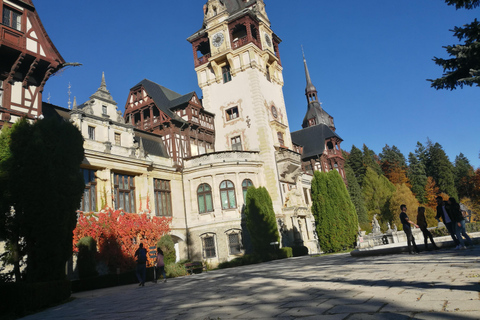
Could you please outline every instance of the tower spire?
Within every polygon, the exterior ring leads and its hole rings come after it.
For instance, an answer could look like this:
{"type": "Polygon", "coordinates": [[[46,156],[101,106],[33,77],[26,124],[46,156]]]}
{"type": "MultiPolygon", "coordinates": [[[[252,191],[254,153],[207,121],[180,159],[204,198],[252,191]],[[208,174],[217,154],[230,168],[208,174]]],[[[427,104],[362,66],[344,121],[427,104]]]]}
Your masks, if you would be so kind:
{"type": "Polygon", "coordinates": [[[317,96],[317,92],[316,88],[312,83],[307,65],[303,48],[303,44],[302,47],[302,52],[304,65],[306,78],[306,87],[305,92],[309,106],[311,102],[318,101],[317,96]]]}

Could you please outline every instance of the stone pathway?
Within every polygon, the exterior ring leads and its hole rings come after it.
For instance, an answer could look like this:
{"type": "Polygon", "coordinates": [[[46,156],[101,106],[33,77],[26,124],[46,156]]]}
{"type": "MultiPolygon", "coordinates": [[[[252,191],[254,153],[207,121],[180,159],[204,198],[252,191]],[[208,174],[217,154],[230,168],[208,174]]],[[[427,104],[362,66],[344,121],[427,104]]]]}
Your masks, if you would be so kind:
{"type": "Polygon", "coordinates": [[[254,265],[216,271],[173,279],[169,279],[167,283],[146,283],[145,287],[131,285],[73,294],[73,301],[24,318],[25,320],[54,319],[194,319],[202,320],[235,319],[336,319],[361,320],[365,319],[480,319],[480,245],[464,250],[443,249],[414,255],[404,254],[363,257],[353,257],[349,254],[340,254],[293,258],[254,265]]]}

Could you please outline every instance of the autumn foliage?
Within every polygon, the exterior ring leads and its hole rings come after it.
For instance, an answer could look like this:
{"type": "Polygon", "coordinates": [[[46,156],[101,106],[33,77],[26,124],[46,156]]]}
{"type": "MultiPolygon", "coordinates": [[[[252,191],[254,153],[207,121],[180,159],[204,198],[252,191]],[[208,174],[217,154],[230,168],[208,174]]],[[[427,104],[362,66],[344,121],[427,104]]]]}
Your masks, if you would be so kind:
{"type": "MultiPolygon", "coordinates": [[[[106,208],[98,213],[87,213],[79,212],[77,225],[74,231],[73,246],[73,251],[78,251],[76,245],[81,238],[89,236],[96,240],[98,248],[98,252],[97,259],[107,265],[110,272],[116,272],[117,267],[122,271],[131,270],[135,264],[134,254],[140,242],[143,243],[145,248],[152,246],[156,246],[157,241],[164,235],[170,232],[170,228],[171,218],[151,216],[146,213],[141,214],[131,213],[127,213],[122,210],[114,210],[110,208],[106,208]]],[[[152,266],[154,262],[150,257],[146,266],[152,266]]]]}

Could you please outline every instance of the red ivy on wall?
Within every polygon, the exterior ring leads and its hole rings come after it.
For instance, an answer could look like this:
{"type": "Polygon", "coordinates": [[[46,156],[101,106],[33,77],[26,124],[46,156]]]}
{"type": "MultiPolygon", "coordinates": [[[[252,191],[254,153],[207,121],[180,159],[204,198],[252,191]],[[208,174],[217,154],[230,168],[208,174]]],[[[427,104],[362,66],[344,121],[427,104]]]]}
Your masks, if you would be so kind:
{"type": "MultiPolygon", "coordinates": [[[[138,214],[134,213],[127,213],[122,210],[114,210],[110,208],[106,208],[98,213],[88,213],[80,212],[77,221],[77,225],[74,231],[73,244],[73,251],[78,252],[76,245],[81,238],[89,236],[96,240],[98,252],[98,260],[104,262],[109,268],[110,272],[115,273],[118,267],[122,271],[131,270],[135,264],[134,254],[138,247],[139,243],[143,243],[148,252],[150,246],[155,246],[159,239],[164,235],[170,232],[170,228],[171,218],[151,216],[147,213],[138,214]]],[[[146,266],[152,266],[155,260],[149,258],[146,266]]]]}

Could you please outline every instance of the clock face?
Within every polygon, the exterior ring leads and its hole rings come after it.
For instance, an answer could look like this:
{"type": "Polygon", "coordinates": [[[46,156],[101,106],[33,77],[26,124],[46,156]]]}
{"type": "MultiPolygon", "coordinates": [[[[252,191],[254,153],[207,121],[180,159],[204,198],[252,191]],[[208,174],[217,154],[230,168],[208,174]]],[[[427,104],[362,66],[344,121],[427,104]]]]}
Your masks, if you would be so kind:
{"type": "Polygon", "coordinates": [[[224,39],[223,33],[219,32],[217,32],[217,33],[213,35],[212,40],[213,45],[216,47],[218,47],[223,43],[224,39]]]}
{"type": "Polygon", "coordinates": [[[264,34],[266,44],[270,47],[272,46],[272,42],[269,35],[266,33],[265,32],[265,36],[264,34]]]}

